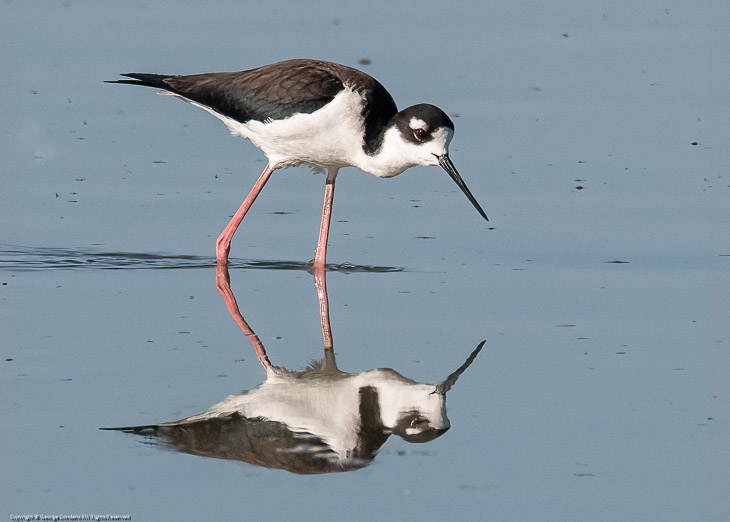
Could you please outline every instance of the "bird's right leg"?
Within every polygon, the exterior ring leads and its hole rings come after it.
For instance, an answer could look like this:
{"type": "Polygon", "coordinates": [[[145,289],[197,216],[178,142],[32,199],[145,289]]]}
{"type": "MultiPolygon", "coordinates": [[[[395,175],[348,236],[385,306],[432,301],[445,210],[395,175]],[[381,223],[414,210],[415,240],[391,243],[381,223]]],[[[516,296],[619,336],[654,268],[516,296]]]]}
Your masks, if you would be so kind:
{"type": "Polygon", "coordinates": [[[218,238],[216,242],[216,252],[217,264],[227,264],[229,251],[232,238],[241,222],[274,170],[268,163],[264,170],[240,207],[218,238]]]}

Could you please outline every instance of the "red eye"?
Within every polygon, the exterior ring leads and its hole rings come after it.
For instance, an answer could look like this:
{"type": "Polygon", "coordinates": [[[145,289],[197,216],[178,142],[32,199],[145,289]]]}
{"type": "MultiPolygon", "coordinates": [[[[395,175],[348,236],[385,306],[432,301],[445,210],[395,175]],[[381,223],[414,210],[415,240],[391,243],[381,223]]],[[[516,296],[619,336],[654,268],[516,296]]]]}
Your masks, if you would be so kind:
{"type": "Polygon", "coordinates": [[[414,135],[417,140],[422,141],[427,136],[427,132],[425,129],[421,128],[416,128],[418,129],[413,129],[413,131],[414,135]]]}

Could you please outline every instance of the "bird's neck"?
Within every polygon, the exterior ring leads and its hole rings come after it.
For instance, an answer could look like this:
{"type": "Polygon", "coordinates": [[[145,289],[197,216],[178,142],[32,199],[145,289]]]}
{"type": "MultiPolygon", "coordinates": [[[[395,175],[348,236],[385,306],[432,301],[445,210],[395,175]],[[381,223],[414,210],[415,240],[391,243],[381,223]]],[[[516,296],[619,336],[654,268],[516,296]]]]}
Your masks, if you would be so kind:
{"type": "Polygon", "coordinates": [[[407,169],[420,163],[412,154],[402,138],[399,131],[394,127],[385,127],[379,140],[380,146],[373,152],[369,153],[361,149],[361,154],[359,154],[354,166],[378,177],[382,177],[386,178],[395,176],[401,173],[407,169]]]}

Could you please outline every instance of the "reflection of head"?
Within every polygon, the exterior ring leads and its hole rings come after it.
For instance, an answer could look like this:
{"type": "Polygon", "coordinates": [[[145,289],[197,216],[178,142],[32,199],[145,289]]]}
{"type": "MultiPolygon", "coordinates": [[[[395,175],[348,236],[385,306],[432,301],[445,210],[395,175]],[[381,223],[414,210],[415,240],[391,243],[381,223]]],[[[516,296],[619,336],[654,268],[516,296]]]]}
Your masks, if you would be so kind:
{"type": "Polygon", "coordinates": [[[444,434],[451,427],[437,428],[433,427],[430,420],[422,415],[417,411],[409,411],[399,418],[392,430],[393,433],[399,436],[406,441],[412,443],[420,443],[429,442],[444,434]]]}

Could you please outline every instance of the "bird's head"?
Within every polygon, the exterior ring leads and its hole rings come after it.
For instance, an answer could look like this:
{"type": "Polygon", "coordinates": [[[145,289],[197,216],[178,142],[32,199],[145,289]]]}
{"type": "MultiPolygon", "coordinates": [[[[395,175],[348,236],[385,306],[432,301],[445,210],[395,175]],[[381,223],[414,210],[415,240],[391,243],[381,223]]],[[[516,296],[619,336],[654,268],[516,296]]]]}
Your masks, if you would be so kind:
{"type": "Polygon", "coordinates": [[[392,135],[397,146],[399,155],[413,165],[431,166],[440,164],[438,158],[444,155],[448,156],[448,148],[454,133],[454,125],[449,116],[436,106],[425,104],[418,104],[404,109],[396,114],[389,123],[389,127],[398,132],[392,135]]]}
{"type": "Polygon", "coordinates": [[[440,166],[445,170],[464,193],[483,218],[488,220],[486,215],[466,185],[453,164],[449,156],[449,146],[454,134],[454,124],[447,114],[436,106],[428,104],[418,104],[406,108],[394,115],[388,125],[388,129],[385,135],[384,148],[389,149],[387,155],[394,160],[392,165],[398,165],[391,175],[398,174],[409,167],[417,165],[430,166],[440,166]]]}

